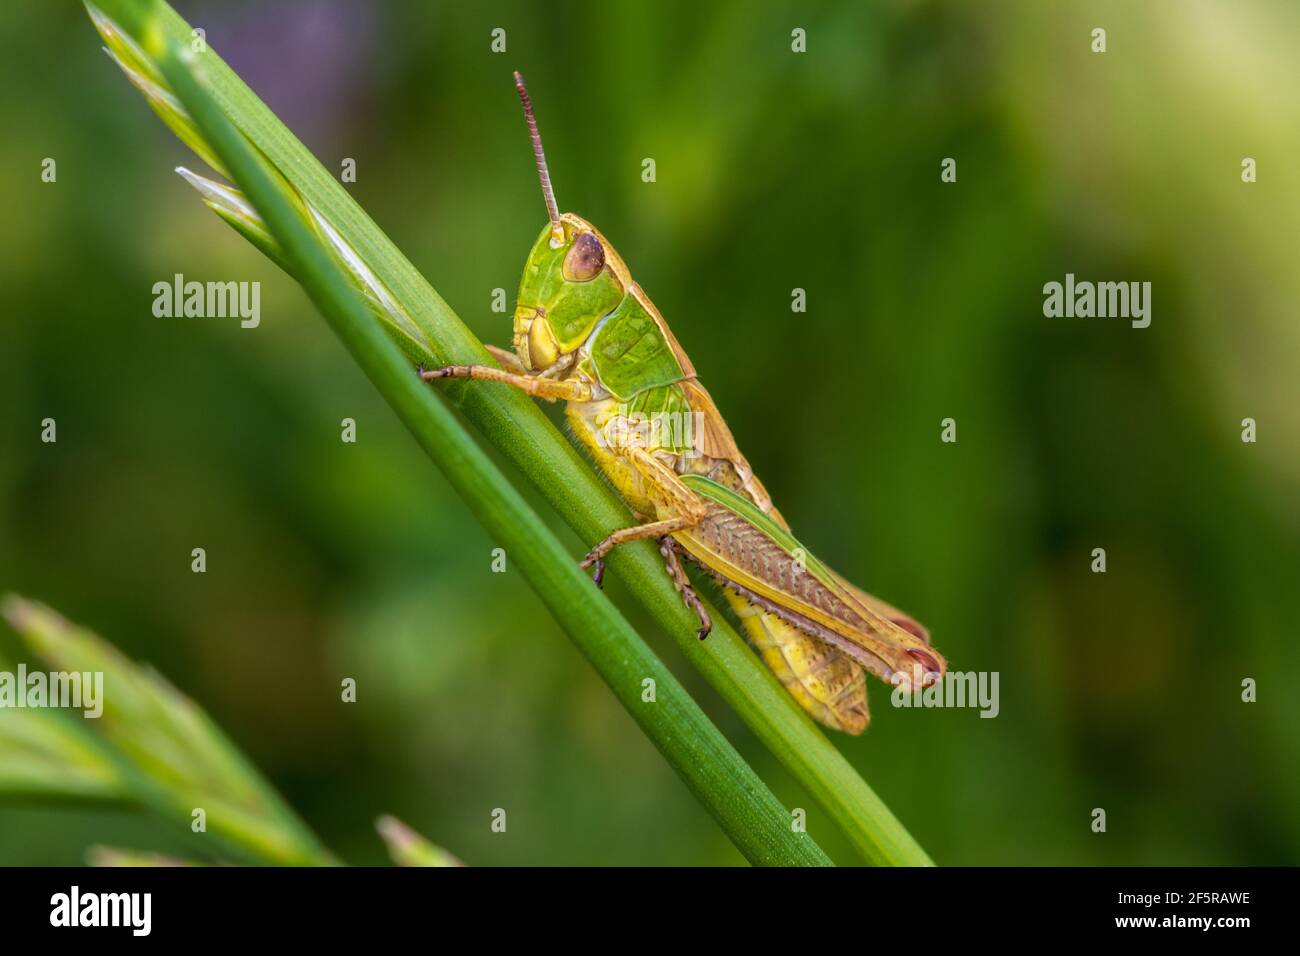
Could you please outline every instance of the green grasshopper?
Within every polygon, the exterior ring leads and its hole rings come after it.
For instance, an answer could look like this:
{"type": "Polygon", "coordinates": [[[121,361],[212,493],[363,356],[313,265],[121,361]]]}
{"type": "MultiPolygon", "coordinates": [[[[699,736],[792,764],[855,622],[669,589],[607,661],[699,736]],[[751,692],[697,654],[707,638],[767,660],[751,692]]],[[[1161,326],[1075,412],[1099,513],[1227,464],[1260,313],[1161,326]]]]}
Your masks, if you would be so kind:
{"type": "Polygon", "coordinates": [[[610,533],[581,562],[601,585],[606,555],[618,544],[644,538],[657,538],[667,571],[686,605],[698,614],[701,640],[710,632],[711,620],[678,560],[683,554],[715,578],[762,659],[804,709],[824,725],[853,734],[861,733],[869,722],[864,671],[896,685],[933,682],[944,674],[945,660],[931,647],[926,630],[906,614],[853,586],[802,548],[739,450],[718,409],[658,309],[634,281],[622,258],[594,226],[576,214],[558,212],[532,104],[520,73],[514,77],[526,117],[549,219],[527,257],[513,319],[513,352],[487,346],[503,368],[470,364],[419,371],[423,379],[464,378],[509,384],[543,400],[565,400],[569,426],[642,523],[610,533]]]}

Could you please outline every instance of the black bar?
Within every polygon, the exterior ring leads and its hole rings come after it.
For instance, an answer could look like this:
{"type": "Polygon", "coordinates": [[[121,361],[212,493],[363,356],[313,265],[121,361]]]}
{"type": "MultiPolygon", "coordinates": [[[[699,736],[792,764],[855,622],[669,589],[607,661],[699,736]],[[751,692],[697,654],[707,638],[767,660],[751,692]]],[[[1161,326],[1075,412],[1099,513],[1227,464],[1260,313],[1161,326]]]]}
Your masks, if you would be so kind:
{"type": "Polygon", "coordinates": [[[1194,936],[1232,943],[1260,930],[1277,934],[1295,921],[1296,869],[1097,869],[953,868],[926,870],[845,869],[820,871],[721,869],[347,869],[295,870],[219,867],[212,868],[4,870],[0,928],[7,944],[29,939],[108,938],[176,941],[338,944],[402,936],[460,951],[454,940],[477,937],[484,944],[518,934],[538,945],[611,920],[625,921],[632,936],[701,929],[698,924],[725,918],[728,937],[770,939],[777,932],[811,933],[825,940],[845,932],[867,944],[875,937],[915,942],[955,933],[969,939],[1034,941],[1104,937],[1185,942],[1194,936]],[[80,902],[79,916],[100,908],[100,894],[149,894],[148,935],[136,937],[130,917],[143,929],[143,910],[119,910],[119,927],[52,926],[52,918],[69,917],[74,885],[80,902]]]}

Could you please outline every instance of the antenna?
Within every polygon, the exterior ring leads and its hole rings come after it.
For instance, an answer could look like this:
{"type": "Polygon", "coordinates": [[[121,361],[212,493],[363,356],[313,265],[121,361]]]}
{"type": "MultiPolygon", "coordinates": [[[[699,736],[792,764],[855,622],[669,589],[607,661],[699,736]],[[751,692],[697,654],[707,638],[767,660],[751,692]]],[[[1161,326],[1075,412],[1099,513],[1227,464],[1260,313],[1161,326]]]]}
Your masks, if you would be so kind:
{"type": "Polygon", "coordinates": [[[557,246],[563,242],[564,232],[554,194],[532,103],[521,74],[515,70],[514,77],[516,86],[524,111],[532,142],[541,186],[551,225],[553,246],[557,246]]]}

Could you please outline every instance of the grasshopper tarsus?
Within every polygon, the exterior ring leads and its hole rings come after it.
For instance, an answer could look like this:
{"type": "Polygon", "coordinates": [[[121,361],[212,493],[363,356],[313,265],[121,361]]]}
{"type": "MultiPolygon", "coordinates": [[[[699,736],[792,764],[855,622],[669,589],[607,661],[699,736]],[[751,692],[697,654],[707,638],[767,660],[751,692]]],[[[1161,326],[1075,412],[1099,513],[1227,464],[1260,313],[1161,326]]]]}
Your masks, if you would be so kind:
{"type": "Polygon", "coordinates": [[[600,544],[594,548],[584,557],[579,566],[583,569],[594,568],[592,578],[598,587],[603,589],[603,580],[605,565],[603,557],[605,552],[600,544]]]}
{"type": "Polygon", "coordinates": [[[431,369],[426,369],[422,363],[419,367],[419,376],[421,380],[426,382],[447,377],[453,377],[455,366],[448,366],[431,369]]]}

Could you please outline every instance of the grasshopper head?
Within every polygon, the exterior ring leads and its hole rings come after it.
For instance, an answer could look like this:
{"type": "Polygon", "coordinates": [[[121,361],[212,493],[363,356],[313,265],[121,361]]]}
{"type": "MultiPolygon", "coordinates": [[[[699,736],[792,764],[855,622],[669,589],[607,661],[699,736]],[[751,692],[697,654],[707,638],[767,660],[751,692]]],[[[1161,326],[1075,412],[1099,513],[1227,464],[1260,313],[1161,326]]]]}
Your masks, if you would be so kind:
{"type": "Polygon", "coordinates": [[[514,346],[523,364],[529,369],[543,369],[552,365],[560,356],[576,350],[588,337],[600,318],[615,308],[624,297],[630,281],[626,267],[619,256],[594,227],[576,215],[564,214],[560,219],[562,240],[554,245],[552,226],[545,227],[530,253],[522,276],[514,318],[514,346]]]}
{"type": "Polygon", "coordinates": [[[514,75],[528,125],[549,220],[530,253],[522,276],[514,319],[514,349],[527,369],[547,369],[561,356],[573,352],[587,339],[597,322],[623,299],[631,280],[624,262],[594,226],[575,214],[558,212],[532,105],[520,74],[514,75]]]}

